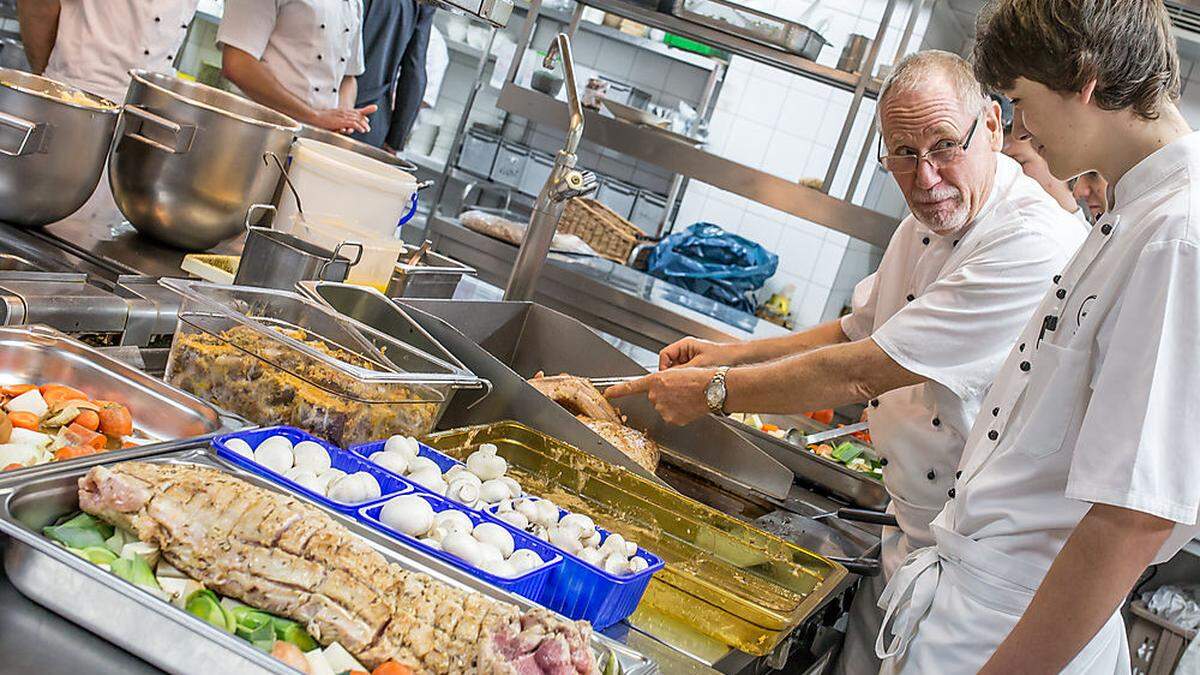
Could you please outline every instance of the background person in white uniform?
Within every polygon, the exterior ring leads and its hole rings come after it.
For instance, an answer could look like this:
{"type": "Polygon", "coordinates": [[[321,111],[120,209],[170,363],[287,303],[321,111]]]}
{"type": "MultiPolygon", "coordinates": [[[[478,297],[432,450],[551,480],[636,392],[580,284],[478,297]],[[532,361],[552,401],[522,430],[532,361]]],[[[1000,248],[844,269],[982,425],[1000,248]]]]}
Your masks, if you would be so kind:
{"type": "Polygon", "coordinates": [[[984,10],[974,60],[981,81],[1010,95],[1053,174],[1064,179],[1094,168],[1114,184],[1115,201],[1045,297],[999,373],[965,446],[954,496],[932,525],[938,547],[917,552],[894,575],[884,595],[891,621],[878,646],[892,656],[883,663],[885,673],[1129,673],[1128,644],[1118,609],[1147,565],[1168,559],[1196,534],[1200,497],[1200,464],[1197,460],[1200,314],[1200,137],[1192,132],[1174,104],[1179,92],[1179,69],[1170,22],[1160,1],[1006,0],[984,10]]]}
{"type": "MultiPolygon", "coordinates": [[[[610,388],[610,397],[646,390],[662,415],[670,422],[686,423],[708,412],[704,395],[718,365],[759,363],[727,371],[725,411],[793,413],[869,400],[872,439],[887,462],[884,479],[900,529],[887,528],[883,552],[884,574],[897,567],[911,549],[932,543],[927,526],[946,501],[965,438],[985,391],[1019,332],[1056,273],[1083,239],[1086,229],[999,151],[1002,143],[999,106],[986,98],[963,58],[946,52],[926,51],[904,58],[883,86],[879,105],[882,134],[888,153],[883,159],[913,211],[895,231],[878,270],[855,288],[852,315],[784,338],[721,345],[688,337],[660,353],[661,372],[625,386],[610,388]]],[[[879,669],[872,645],[883,615],[876,605],[883,579],[866,579],[854,604],[842,669],[854,675],[879,669]]]]}
{"type": "Polygon", "coordinates": [[[222,47],[222,73],[249,98],[311,126],[345,133],[370,131],[368,116],[376,110],[375,104],[354,109],[357,92],[356,76],[363,72],[362,18],[362,0],[226,0],[217,41],[222,47]]]}

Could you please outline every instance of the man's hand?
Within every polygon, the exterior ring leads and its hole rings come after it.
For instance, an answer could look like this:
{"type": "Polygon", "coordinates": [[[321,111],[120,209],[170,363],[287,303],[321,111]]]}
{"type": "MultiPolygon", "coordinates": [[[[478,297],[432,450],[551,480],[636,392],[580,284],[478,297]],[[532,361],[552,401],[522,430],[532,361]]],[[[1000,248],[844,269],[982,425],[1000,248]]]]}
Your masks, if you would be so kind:
{"type": "Polygon", "coordinates": [[[659,354],[659,371],[683,366],[692,367],[708,367],[735,364],[732,360],[734,344],[724,344],[692,337],[686,337],[664,348],[659,354]]]}
{"type": "Polygon", "coordinates": [[[308,122],[312,125],[324,129],[345,134],[356,132],[365,133],[370,130],[368,116],[377,110],[377,105],[369,105],[362,108],[355,109],[345,108],[337,108],[316,110],[308,122]]]}
{"type": "Polygon", "coordinates": [[[617,398],[645,392],[649,400],[664,420],[671,424],[682,426],[691,423],[709,413],[705,395],[705,390],[717,371],[710,368],[676,368],[646,376],[637,380],[615,385],[604,392],[607,398],[617,398]]]}

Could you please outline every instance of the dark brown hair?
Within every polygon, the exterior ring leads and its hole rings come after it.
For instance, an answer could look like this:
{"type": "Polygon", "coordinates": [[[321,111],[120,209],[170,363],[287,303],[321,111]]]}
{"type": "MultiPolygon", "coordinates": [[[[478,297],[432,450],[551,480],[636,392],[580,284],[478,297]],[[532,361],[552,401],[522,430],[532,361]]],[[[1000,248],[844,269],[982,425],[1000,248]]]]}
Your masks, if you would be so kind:
{"type": "Polygon", "coordinates": [[[1093,78],[1097,82],[1093,97],[1099,107],[1107,111],[1129,109],[1145,119],[1157,119],[1161,102],[1178,100],[1180,85],[1179,62],[1167,12],[1161,0],[990,0],[980,13],[974,52],[975,76],[988,88],[1009,89],[1018,77],[1038,82],[1056,92],[1080,92],[1093,78]]]}

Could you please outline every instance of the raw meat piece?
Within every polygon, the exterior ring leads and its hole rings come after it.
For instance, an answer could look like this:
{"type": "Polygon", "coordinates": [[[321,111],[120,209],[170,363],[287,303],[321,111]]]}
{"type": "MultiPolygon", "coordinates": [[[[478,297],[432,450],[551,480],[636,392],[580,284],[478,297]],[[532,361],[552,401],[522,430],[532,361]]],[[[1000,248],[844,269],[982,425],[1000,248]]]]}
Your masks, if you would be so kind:
{"type": "Polygon", "coordinates": [[[661,453],[660,447],[643,433],[622,424],[593,418],[578,414],[577,418],[609,443],[635,462],[640,466],[653,473],[657,466],[661,453]]]}
{"type": "Polygon", "coordinates": [[[528,673],[535,675],[594,673],[597,666],[589,648],[590,626],[585,622],[571,622],[538,607],[523,614],[517,607],[444,584],[424,574],[409,572],[390,562],[323,512],[292,497],[252,485],[221,471],[196,465],[130,462],[92,468],[79,482],[79,500],[82,510],[135,533],[140,540],[156,544],[166,561],[213,590],[263,610],[299,621],[323,646],[338,641],[361,662],[372,668],[391,658],[421,673],[528,673]],[[563,648],[585,644],[586,659],[573,647],[569,652],[569,669],[563,669],[563,648]]]}
{"type": "Polygon", "coordinates": [[[574,414],[619,424],[623,422],[619,413],[597,388],[584,378],[563,374],[555,376],[545,377],[536,376],[528,382],[543,394],[574,414]]]}

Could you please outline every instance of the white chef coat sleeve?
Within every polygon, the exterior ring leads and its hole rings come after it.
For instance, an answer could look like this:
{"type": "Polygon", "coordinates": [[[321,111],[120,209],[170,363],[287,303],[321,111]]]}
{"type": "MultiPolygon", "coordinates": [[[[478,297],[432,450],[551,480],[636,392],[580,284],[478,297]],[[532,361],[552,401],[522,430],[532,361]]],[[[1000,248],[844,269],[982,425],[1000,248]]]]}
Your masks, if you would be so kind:
{"type": "Polygon", "coordinates": [[[1200,352],[1196,349],[1200,326],[1200,251],[1194,243],[1177,240],[1152,242],[1141,252],[1118,305],[1106,317],[1112,326],[1101,326],[1098,334],[1103,358],[1092,375],[1092,392],[1074,449],[1066,489],[1067,498],[1128,508],[1187,525],[1196,524],[1200,497],[1200,465],[1194,454],[1200,439],[1200,352]]]}
{"type": "Polygon", "coordinates": [[[878,281],[879,271],[869,275],[857,284],[852,294],[851,303],[851,312],[841,318],[840,322],[842,330],[849,340],[856,341],[868,337],[873,327],[878,299],[878,281]]]}
{"type": "Polygon", "coordinates": [[[246,52],[256,59],[262,58],[275,27],[277,16],[278,4],[277,0],[225,0],[224,7],[216,41],[218,45],[228,45],[246,52]]]}
{"type": "Polygon", "coordinates": [[[897,363],[909,371],[942,385],[964,400],[977,395],[989,386],[1026,323],[1050,286],[1053,275],[1061,271],[1069,255],[1062,245],[1049,236],[1031,228],[1022,227],[998,231],[987,242],[982,242],[959,264],[930,285],[914,300],[909,302],[871,335],[876,344],[897,363]]]}

